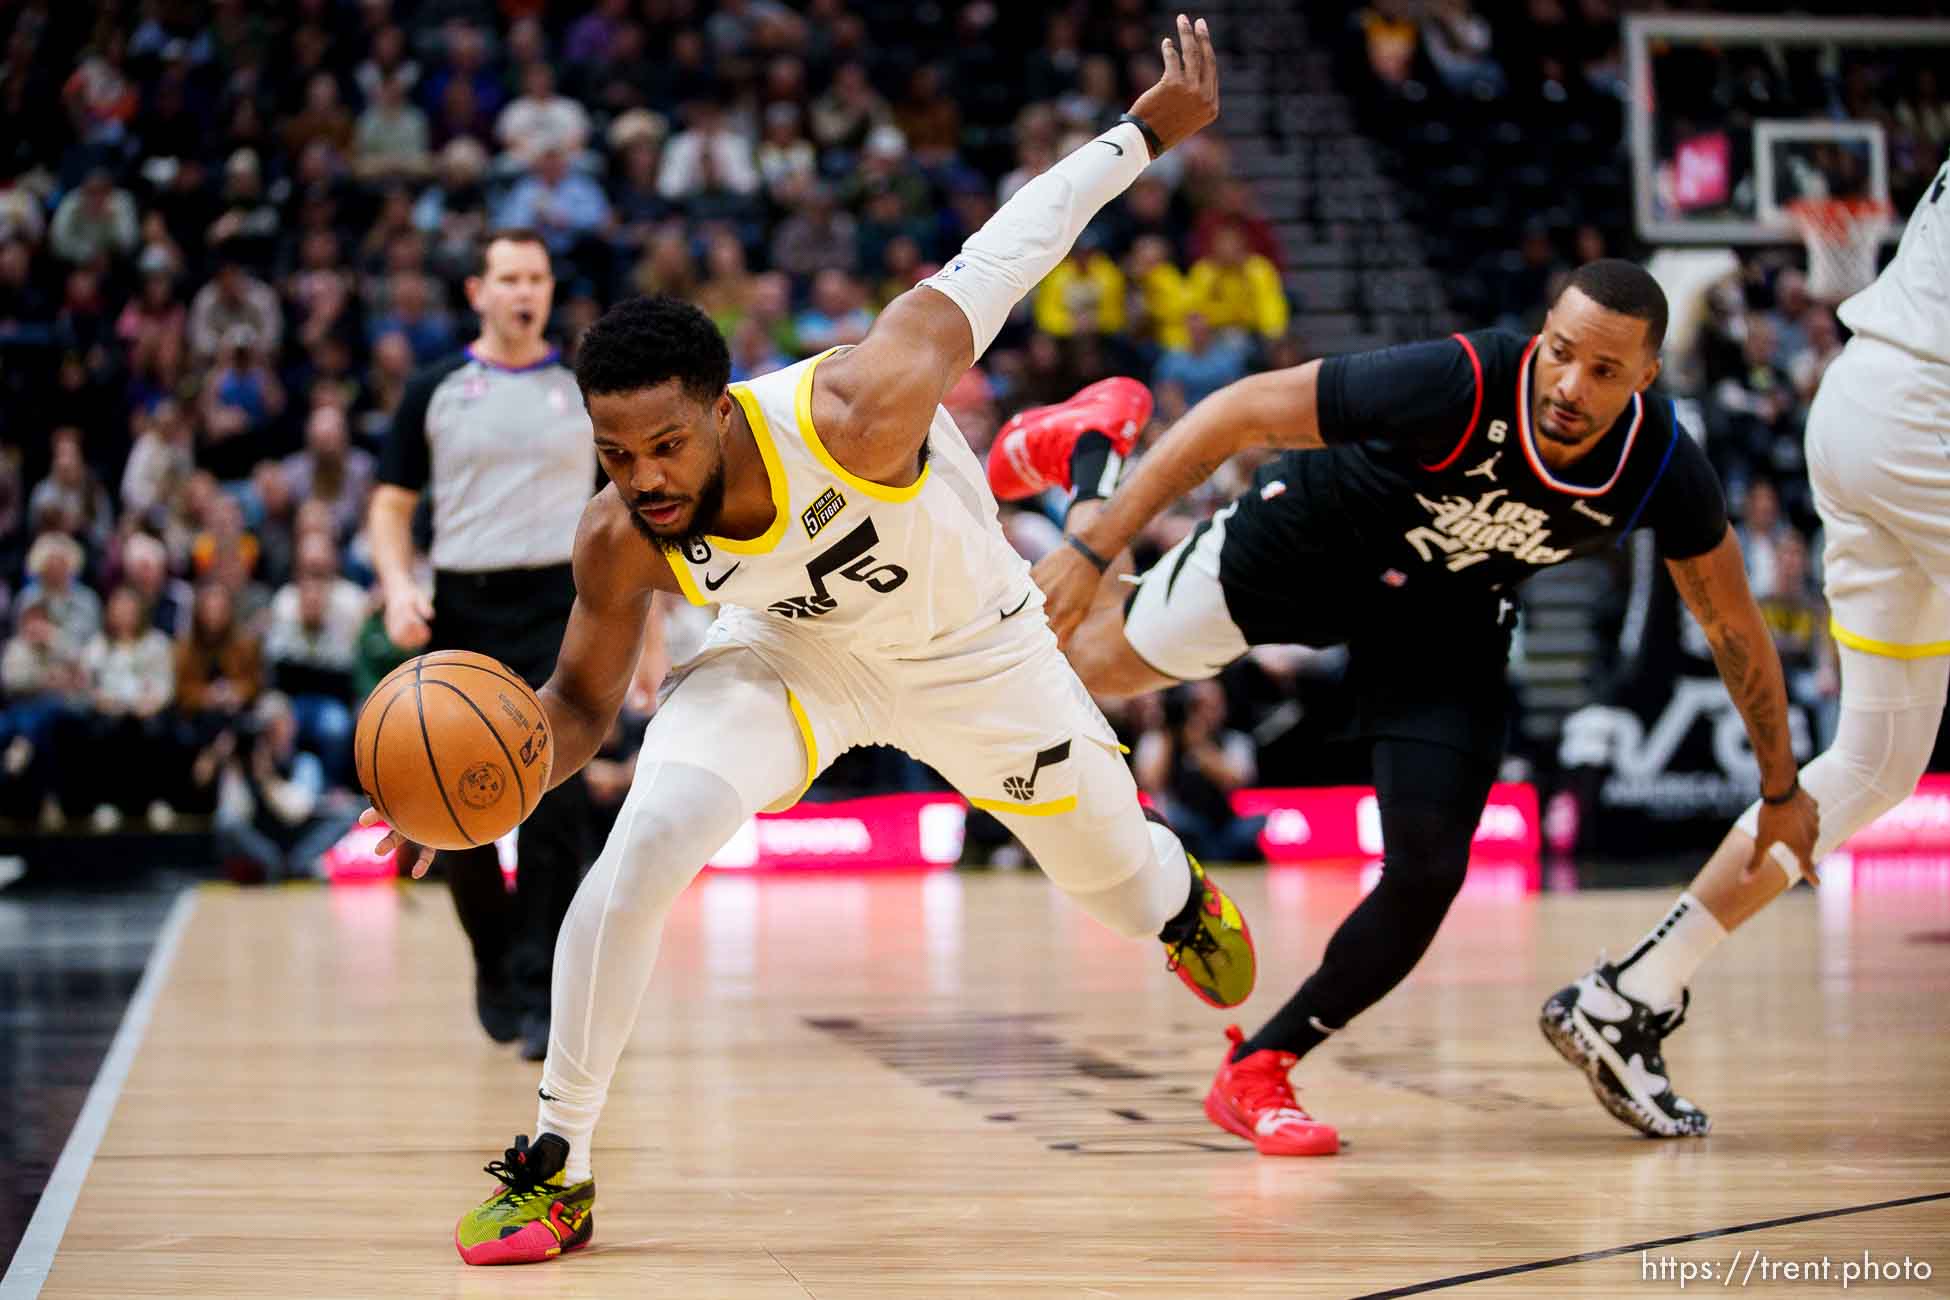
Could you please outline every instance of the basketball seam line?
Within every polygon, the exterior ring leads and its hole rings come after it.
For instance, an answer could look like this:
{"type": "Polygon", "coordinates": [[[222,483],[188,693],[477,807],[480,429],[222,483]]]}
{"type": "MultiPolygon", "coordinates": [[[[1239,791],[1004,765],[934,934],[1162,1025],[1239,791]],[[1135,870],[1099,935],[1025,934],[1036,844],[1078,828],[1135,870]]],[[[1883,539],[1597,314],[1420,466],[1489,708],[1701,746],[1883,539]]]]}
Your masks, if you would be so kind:
{"type": "Polygon", "coordinates": [[[528,686],[526,682],[509,673],[499,672],[484,665],[452,659],[436,659],[435,655],[471,653],[462,651],[438,651],[421,657],[423,667],[448,667],[482,672],[534,694],[534,688],[528,686]]]}
{"type": "Polygon", "coordinates": [[[526,812],[525,786],[512,751],[484,712],[467,694],[452,684],[437,679],[428,684],[441,686],[454,692],[474,711],[502,751],[510,766],[510,770],[517,782],[518,799],[526,812]]]}
{"type": "Polygon", "coordinates": [[[380,792],[381,784],[379,772],[380,739],[383,734],[383,727],[392,707],[405,692],[403,688],[396,690],[382,709],[373,731],[371,770],[372,788],[369,792],[378,808],[390,824],[394,821],[389,807],[380,792]]]}
{"type": "Polygon", "coordinates": [[[414,673],[414,687],[416,695],[416,713],[431,774],[437,791],[456,828],[470,847],[479,847],[480,843],[466,829],[452,808],[440,776],[424,717],[424,707],[421,689],[421,667],[416,663],[414,673]]]}

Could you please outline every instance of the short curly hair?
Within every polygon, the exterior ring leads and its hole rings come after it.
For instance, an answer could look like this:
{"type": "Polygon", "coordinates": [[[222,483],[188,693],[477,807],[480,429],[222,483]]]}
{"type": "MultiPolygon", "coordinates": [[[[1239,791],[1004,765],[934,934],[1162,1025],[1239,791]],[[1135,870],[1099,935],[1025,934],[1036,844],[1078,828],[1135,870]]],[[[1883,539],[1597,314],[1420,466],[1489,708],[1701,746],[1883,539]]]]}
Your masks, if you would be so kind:
{"type": "Polygon", "coordinates": [[[693,304],[667,295],[628,298],[609,309],[581,338],[575,362],[576,378],[584,396],[633,392],[676,379],[687,394],[702,403],[715,401],[729,383],[731,362],[727,344],[711,318],[693,304]]]}

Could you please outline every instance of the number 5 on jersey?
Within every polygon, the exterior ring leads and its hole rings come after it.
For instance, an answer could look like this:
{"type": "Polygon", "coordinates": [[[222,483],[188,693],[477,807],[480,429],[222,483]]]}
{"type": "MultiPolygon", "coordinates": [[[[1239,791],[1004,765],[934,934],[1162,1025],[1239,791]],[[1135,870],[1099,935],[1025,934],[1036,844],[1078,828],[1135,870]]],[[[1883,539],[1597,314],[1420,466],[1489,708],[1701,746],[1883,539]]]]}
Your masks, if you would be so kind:
{"type": "Polygon", "coordinates": [[[813,618],[832,612],[839,602],[828,590],[825,579],[837,572],[838,577],[865,585],[874,591],[885,594],[899,588],[909,577],[906,569],[896,564],[878,562],[870,552],[879,540],[873,521],[869,517],[806,565],[812,591],[810,595],[790,597],[773,603],[768,611],[789,618],[813,618]]]}

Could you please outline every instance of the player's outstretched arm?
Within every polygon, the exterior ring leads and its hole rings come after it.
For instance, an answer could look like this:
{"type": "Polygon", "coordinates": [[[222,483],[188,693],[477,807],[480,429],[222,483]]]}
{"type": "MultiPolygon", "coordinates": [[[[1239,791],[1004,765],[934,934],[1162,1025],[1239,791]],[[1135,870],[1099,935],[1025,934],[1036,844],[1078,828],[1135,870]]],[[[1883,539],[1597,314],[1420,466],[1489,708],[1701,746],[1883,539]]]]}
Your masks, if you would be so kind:
{"type": "MultiPolygon", "coordinates": [[[[1171,427],[1106,501],[1080,503],[1069,518],[1069,531],[1098,556],[1117,556],[1164,507],[1188,494],[1235,454],[1255,447],[1320,448],[1317,396],[1320,361],[1310,361],[1300,366],[1249,376],[1211,394],[1171,427]]],[[[1079,550],[1066,546],[1051,551],[1034,567],[1033,576],[1045,594],[1047,616],[1060,641],[1065,640],[1091,609],[1101,575],[1079,550]]]]}
{"type": "Polygon", "coordinates": [[[1799,786],[1797,766],[1792,752],[1784,677],[1774,643],[1748,584],[1738,540],[1730,527],[1717,547],[1691,560],[1668,560],[1667,565],[1683,599],[1709,640],[1720,675],[1744,720],[1761,771],[1763,795],[1754,857],[1741,878],[1750,880],[1777,842],[1793,853],[1802,871],[1809,873],[1820,820],[1815,800],[1799,786]]]}
{"type": "Polygon", "coordinates": [[[951,387],[988,347],[1017,303],[1066,257],[1089,220],[1136,179],[1150,160],[1216,119],[1219,100],[1217,62],[1206,23],[1178,16],[1176,37],[1163,40],[1164,73],[1118,123],[1021,188],[963,247],[943,270],[891,303],[861,344],[819,366],[812,415],[826,445],[845,468],[872,481],[907,482],[937,407],[951,387]]]}

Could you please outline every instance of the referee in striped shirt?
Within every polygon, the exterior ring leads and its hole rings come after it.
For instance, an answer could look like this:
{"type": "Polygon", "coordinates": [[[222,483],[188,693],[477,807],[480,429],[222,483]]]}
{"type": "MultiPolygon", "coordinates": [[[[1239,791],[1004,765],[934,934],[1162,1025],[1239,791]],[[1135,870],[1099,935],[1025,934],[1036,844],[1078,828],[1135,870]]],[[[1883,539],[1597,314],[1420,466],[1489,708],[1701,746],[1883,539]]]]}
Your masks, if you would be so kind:
{"type": "MultiPolygon", "coordinates": [[[[543,338],[555,286],[547,250],[536,232],[510,229],[489,234],[465,290],[482,328],[472,345],[419,371],[409,381],[385,446],[368,516],[370,545],[384,595],[386,630],[394,642],[411,652],[457,648],[494,656],[538,689],[553,670],[575,594],[569,561],[580,515],[598,479],[591,427],[572,373],[543,338]],[[423,494],[430,502],[433,590],[429,596],[414,578],[413,517],[423,494]]],[[[524,1057],[541,1060],[547,1050],[551,967],[556,935],[589,858],[592,813],[585,783],[573,779],[547,793],[519,831],[516,889],[507,892],[493,845],[440,854],[476,964],[476,1006],[483,1027],[498,1043],[521,1039],[524,1057]]]]}

